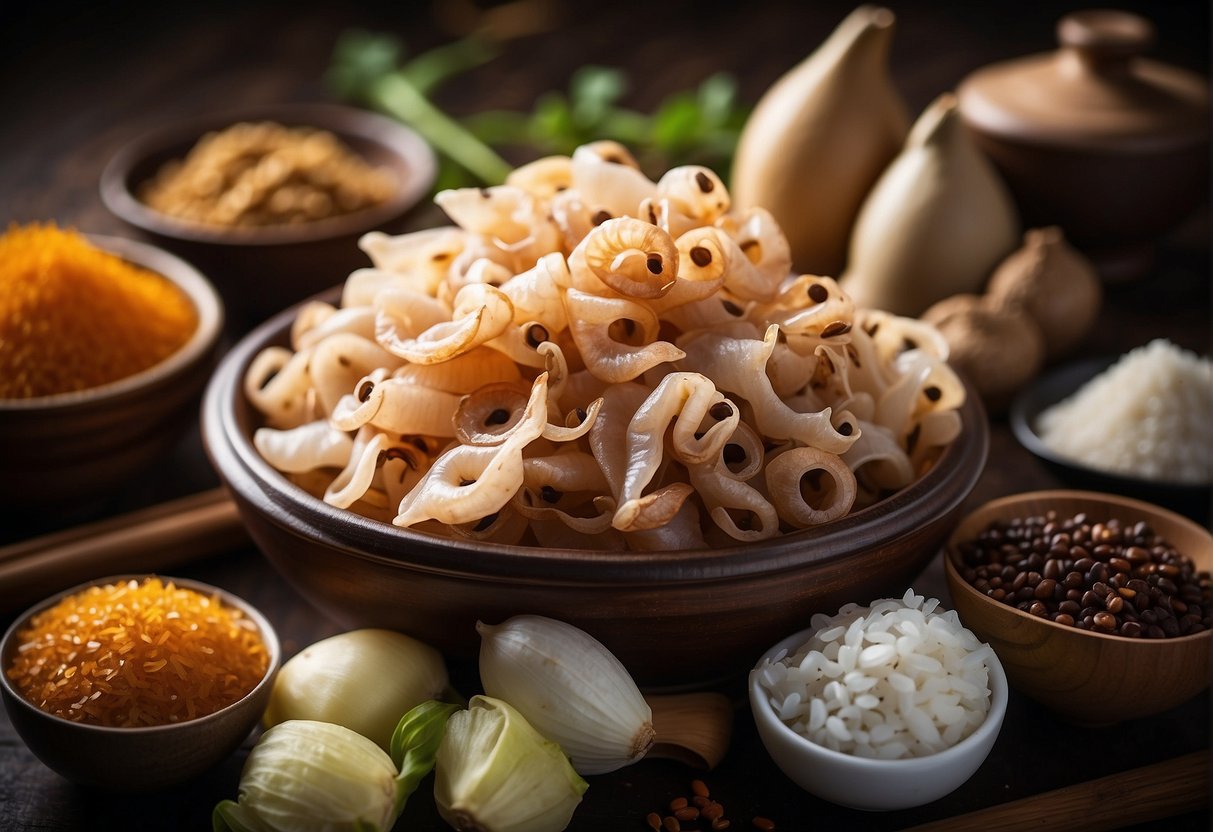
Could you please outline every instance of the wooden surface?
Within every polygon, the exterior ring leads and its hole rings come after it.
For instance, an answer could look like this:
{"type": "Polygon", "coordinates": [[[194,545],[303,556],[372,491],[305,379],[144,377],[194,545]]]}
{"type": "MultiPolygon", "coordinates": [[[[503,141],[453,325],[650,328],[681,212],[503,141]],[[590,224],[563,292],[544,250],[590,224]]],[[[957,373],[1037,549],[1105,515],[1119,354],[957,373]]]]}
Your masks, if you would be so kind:
{"type": "MultiPolygon", "coordinates": [[[[241,5],[219,1],[187,11],[176,4],[95,4],[74,18],[52,3],[6,8],[0,39],[0,224],[53,219],[91,232],[130,234],[99,202],[96,181],[106,160],[124,141],[165,119],[245,104],[327,99],[321,78],[336,36],[350,25],[398,31],[416,51],[448,39],[423,3],[241,5]]],[[[968,783],[935,804],[903,812],[868,814],[838,808],[799,791],[767,758],[752,726],[740,681],[728,690],[736,705],[733,745],[718,769],[702,776],[675,760],[649,760],[614,774],[594,777],[572,830],[643,830],[645,815],[688,791],[691,777],[703,776],[740,830],[757,814],[774,819],[780,829],[897,829],[942,821],[1195,753],[1207,760],[1210,745],[1209,692],[1157,717],[1101,728],[1070,726],[1013,691],[1003,731],[989,759],[968,783]]],[[[809,52],[852,7],[847,3],[754,3],[729,8],[710,4],[569,5],[556,31],[514,42],[494,64],[444,87],[437,99],[455,113],[491,107],[527,109],[545,89],[563,89],[572,70],[586,62],[622,66],[634,80],[628,104],[647,111],[670,92],[692,86],[718,68],[737,74],[744,99],[752,103],[777,76],[809,52]]],[[[0,716],[0,827],[6,830],[102,828],[208,829],[210,810],[218,800],[234,796],[247,747],[198,781],[133,802],[73,787],[40,764],[0,716]]],[[[894,79],[914,113],[978,65],[1052,47],[1054,21],[1073,4],[900,4],[892,60],[894,79]]],[[[1142,283],[1110,288],[1098,329],[1083,348],[1082,355],[1117,354],[1162,335],[1201,352],[1209,349],[1209,233],[1206,213],[1169,236],[1155,271],[1142,283]]],[[[287,656],[338,628],[313,611],[286,586],[253,548],[240,548],[179,568],[175,573],[217,584],[256,604],[275,623],[287,656]]],[[[124,490],[43,518],[2,517],[0,544],[216,486],[197,435],[191,433],[151,475],[124,490]]],[[[1208,74],[1209,11],[1206,3],[1158,4],[1117,4],[1151,11],[1159,27],[1155,56],[1208,74]]],[[[1003,421],[995,419],[989,465],[970,503],[1008,494],[1063,485],[1019,446],[1003,421]]],[[[1209,802],[1168,802],[1127,790],[1107,799],[1129,801],[1136,811],[1095,813],[1086,829],[1141,823],[1169,813],[1168,829],[1208,829],[1209,802]]],[[[425,783],[397,829],[442,829],[425,783]]],[[[918,591],[947,598],[939,560],[913,584],[918,591]]],[[[451,670],[466,695],[476,692],[475,669],[457,665],[451,670]]],[[[439,221],[431,210],[414,217],[418,228],[439,221]]],[[[1023,823],[1046,824],[1050,818],[1023,814],[1023,823]]]]}

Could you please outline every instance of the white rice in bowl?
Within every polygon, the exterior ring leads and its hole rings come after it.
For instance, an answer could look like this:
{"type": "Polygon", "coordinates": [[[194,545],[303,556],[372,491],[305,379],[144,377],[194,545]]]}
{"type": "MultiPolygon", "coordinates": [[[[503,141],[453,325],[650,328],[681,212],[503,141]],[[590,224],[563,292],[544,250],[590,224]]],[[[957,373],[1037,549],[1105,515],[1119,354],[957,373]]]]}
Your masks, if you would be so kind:
{"type": "Polygon", "coordinates": [[[990,708],[989,664],[995,659],[992,649],[961,624],[955,611],[938,611],[938,599],[926,599],[910,590],[900,599],[882,599],[867,607],[848,603],[834,616],[814,615],[810,621],[815,634],[789,656],[782,651],[754,670],[776,716],[797,733],[826,748],[868,758],[893,759],[927,756],[947,749],[970,735],[985,720],[990,708]]]}
{"type": "Polygon", "coordinates": [[[1158,481],[1203,484],[1213,481],[1213,370],[1213,362],[1159,338],[1120,357],[1117,362],[1062,401],[1040,413],[1036,427],[1042,442],[1056,454],[1095,469],[1158,481]]]}

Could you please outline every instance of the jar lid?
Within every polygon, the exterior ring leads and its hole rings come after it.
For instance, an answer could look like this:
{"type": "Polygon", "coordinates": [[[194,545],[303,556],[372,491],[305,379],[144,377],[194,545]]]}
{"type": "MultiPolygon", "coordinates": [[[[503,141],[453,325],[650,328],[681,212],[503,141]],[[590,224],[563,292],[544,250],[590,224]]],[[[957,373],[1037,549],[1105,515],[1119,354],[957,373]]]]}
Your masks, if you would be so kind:
{"type": "Polygon", "coordinates": [[[1209,88],[1206,80],[1194,73],[1142,57],[1155,40],[1151,22],[1128,12],[1101,9],[1076,12],[1062,18],[1057,27],[1059,50],[995,64],[975,71],[958,86],[959,109],[967,124],[983,132],[1024,142],[1091,150],[1155,151],[1209,140],[1209,88]]]}

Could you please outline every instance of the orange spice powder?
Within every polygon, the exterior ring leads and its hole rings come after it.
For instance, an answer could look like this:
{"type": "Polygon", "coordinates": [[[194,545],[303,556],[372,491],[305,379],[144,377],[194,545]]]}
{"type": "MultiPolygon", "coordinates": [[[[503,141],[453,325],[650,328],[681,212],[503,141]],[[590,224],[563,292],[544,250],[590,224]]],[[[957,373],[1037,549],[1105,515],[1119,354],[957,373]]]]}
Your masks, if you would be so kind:
{"type": "Polygon", "coordinates": [[[29,398],[89,389],[135,374],[164,360],[187,342],[197,327],[197,312],[187,295],[166,278],[97,248],[77,232],[36,224],[24,227],[12,226],[0,239],[0,398],[29,398]]]}
{"type": "Polygon", "coordinates": [[[153,577],[121,583],[90,587],[37,614],[18,634],[17,654],[5,673],[21,695],[40,709],[69,720],[104,726],[141,727],[186,721],[213,713],[243,698],[265,676],[270,658],[256,625],[237,609],[221,603],[219,599],[153,577]]]}

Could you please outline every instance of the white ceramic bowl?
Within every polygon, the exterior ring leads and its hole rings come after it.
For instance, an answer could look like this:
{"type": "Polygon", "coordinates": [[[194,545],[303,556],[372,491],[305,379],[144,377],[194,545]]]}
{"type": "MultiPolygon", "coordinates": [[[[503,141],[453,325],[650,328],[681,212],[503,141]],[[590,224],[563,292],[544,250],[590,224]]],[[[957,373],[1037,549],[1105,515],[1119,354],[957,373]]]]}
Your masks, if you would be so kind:
{"type": "MultiPolygon", "coordinates": [[[[1008,684],[1003,668],[995,656],[988,665],[992,694],[990,710],[985,720],[974,732],[951,748],[929,756],[894,760],[874,760],[831,750],[815,743],[794,731],[779,719],[759,681],[757,672],[751,671],[749,679],[749,699],[759,735],[771,758],[789,778],[811,794],[839,805],[867,811],[884,811],[904,809],[929,803],[954,791],[975,773],[989,754],[1000,731],[1008,700],[1008,684]]],[[[756,669],[783,650],[792,653],[813,636],[815,629],[807,629],[785,639],[768,650],[756,665],[756,669]]]]}

